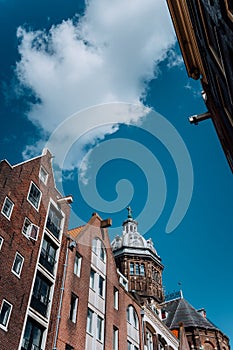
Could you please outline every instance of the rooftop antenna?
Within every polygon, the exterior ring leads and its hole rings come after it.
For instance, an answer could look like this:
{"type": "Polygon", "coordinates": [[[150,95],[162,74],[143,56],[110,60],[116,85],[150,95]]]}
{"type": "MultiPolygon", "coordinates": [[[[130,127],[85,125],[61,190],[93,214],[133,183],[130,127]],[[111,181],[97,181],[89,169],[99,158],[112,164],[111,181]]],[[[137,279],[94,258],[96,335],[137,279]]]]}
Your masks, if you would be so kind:
{"type": "Polygon", "coordinates": [[[180,290],[180,298],[183,299],[183,294],[181,286],[182,286],[182,282],[178,282],[178,283],[180,290]]]}

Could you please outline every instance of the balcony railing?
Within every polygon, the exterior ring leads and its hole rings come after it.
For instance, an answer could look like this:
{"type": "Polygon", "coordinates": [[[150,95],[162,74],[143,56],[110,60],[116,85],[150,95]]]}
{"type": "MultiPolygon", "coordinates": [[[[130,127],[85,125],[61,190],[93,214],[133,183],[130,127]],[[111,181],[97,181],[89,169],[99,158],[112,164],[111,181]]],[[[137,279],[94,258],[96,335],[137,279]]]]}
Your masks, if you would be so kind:
{"type": "Polygon", "coordinates": [[[21,350],[41,350],[41,347],[38,346],[32,343],[32,341],[24,339],[23,338],[23,342],[22,345],[21,350]]]}
{"type": "Polygon", "coordinates": [[[60,229],[60,228],[56,226],[53,222],[49,216],[47,220],[46,226],[51,233],[57,238],[59,239],[60,229]]]}
{"type": "Polygon", "coordinates": [[[47,315],[47,311],[48,305],[50,300],[42,294],[36,293],[37,294],[33,294],[32,297],[30,306],[37,311],[42,315],[45,316],[47,315]]]}
{"type": "Polygon", "coordinates": [[[54,257],[47,253],[47,251],[43,248],[42,248],[39,261],[49,272],[53,274],[54,270],[54,268],[56,261],[54,258],[54,257]]]}

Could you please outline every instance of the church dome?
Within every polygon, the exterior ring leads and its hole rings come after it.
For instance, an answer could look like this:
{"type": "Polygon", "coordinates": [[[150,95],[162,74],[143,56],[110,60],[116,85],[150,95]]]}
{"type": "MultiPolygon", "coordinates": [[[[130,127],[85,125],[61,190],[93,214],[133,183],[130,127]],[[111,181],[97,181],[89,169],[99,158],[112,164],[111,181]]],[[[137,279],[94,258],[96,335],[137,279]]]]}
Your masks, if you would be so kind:
{"type": "Polygon", "coordinates": [[[128,217],[123,223],[123,229],[122,234],[121,236],[117,235],[111,244],[113,251],[126,247],[147,249],[151,250],[154,254],[158,255],[153,245],[153,243],[151,239],[146,240],[138,231],[138,225],[137,221],[132,218],[132,211],[130,207],[127,208],[128,212],[128,217]]]}

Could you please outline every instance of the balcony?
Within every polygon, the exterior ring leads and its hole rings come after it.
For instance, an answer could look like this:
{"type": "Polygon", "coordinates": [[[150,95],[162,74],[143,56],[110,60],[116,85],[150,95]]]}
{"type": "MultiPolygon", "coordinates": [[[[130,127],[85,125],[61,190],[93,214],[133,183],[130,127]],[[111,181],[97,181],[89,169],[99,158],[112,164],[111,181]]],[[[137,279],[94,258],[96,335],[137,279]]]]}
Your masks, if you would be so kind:
{"type": "Polygon", "coordinates": [[[37,293],[38,294],[33,294],[32,297],[30,306],[35,310],[39,312],[42,315],[46,317],[47,313],[47,311],[48,305],[50,300],[45,296],[41,294],[37,293]]]}
{"type": "Polygon", "coordinates": [[[46,225],[46,228],[58,239],[59,239],[60,231],[60,227],[57,227],[57,224],[56,226],[50,217],[48,217],[46,225]]]}
{"type": "Polygon", "coordinates": [[[42,248],[39,261],[41,265],[43,265],[49,272],[53,274],[54,270],[54,268],[56,261],[52,255],[49,255],[47,251],[43,248],[42,248]]]}
{"type": "Polygon", "coordinates": [[[42,350],[41,347],[38,346],[34,344],[30,341],[25,339],[23,339],[23,343],[21,349],[22,350],[42,350]]]}

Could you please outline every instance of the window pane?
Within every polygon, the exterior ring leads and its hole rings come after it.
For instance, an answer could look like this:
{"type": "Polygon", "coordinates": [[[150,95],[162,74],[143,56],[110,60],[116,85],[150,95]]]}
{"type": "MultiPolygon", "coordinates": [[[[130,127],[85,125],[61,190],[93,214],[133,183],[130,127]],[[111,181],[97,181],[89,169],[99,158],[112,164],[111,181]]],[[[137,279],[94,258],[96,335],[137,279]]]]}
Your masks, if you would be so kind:
{"type": "Polygon", "coordinates": [[[92,310],[88,308],[87,323],[87,332],[92,333],[92,326],[93,316],[93,312],[92,310]]]}
{"type": "Polygon", "coordinates": [[[95,289],[95,271],[92,269],[91,268],[90,275],[90,288],[95,289]]]}
{"type": "Polygon", "coordinates": [[[10,199],[6,197],[2,208],[2,212],[5,216],[9,218],[11,214],[13,207],[13,203],[10,199]]]}
{"type": "Polygon", "coordinates": [[[75,323],[76,323],[77,312],[77,308],[78,300],[77,296],[73,294],[71,294],[70,310],[70,320],[75,323]]]}
{"type": "Polygon", "coordinates": [[[113,327],[113,350],[118,350],[118,329],[115,327],[113,327]]]}
{"type": "Polygon", "coordinates": [[[12,305],[7,302],[8,301],[3,300],[1,307],[0,318],[0,324],[5,327],[6,327],[8,323],[11,310],[12,305]]]}
{"type": "Polygon", "coordinates": [[[103,326],[103,319],[99,316],[97,316],[97,339],[101,341],[102,340],[103,326]]]}
{"type": "Polygon", "coordinates": [[[80,277],[81,263],[81,257],[77,252],[75,256],[74,267],[74,274],[78,276],[79,277],[80,277]]]}
{"type": "Polygon", "coordinates": [[[40,200],[41,194],[40,190],[35,186],[36,185],[32,183],[31,186],[30,191],[28,197],[28,199],[34,207],[38,209],[40,200]]]}
{"type": "Polygon", "coordinates": [[[99,295],[103,297],[104,295],[104,278],[101,276],[99,276],[99,295]]]}
{"type": "Polygon", "coordinates": [[[118,305],[119,293],[118,289],[114,287],[114,307],[117,311],[118,309],[118,305]]]}
{"type": "Polygon", "coordinates": [[[130,263],[130,275],[134,275],[134,263],[130,263]]]}
{"type": "Polygon", "coordinates": [[[135,265],[135,271],[136,275],[139,275],[140,274],[139,269],[139,265],[137,262],[135,265]]]}
{"type": "Polygon", "coordinates": [[[4,240],[3,237],[0,236],[0,250],[1,250],[3,243],[4,240]]]}
{"type": "Polygon", "coordinates": [[[15,259],[14,261],[12,270],[18,275],[20,275],[22,267],[23,261],[23,257],[21,256],[17,253],[16,254],[15,259]]]}

